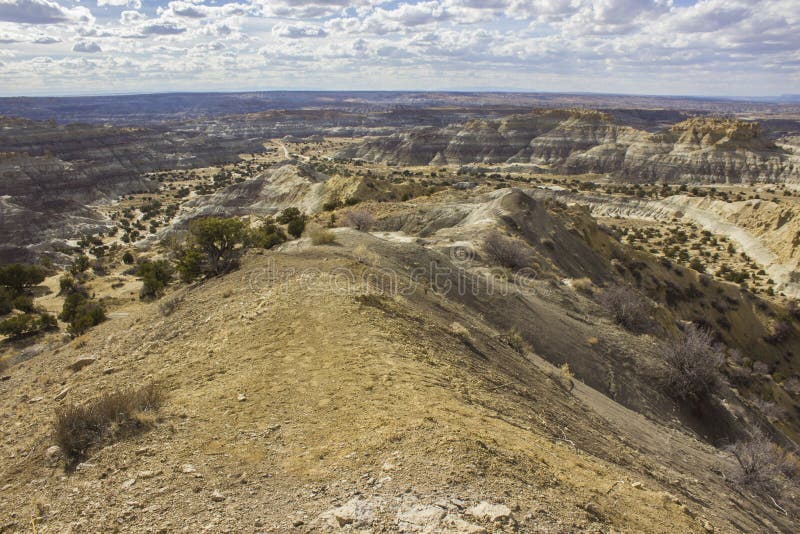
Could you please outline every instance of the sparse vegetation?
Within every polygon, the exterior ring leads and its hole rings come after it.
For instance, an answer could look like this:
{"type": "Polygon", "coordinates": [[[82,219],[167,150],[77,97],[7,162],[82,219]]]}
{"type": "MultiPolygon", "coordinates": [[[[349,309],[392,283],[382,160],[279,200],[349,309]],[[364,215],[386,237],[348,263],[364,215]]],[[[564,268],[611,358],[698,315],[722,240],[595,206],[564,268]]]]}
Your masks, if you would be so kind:
{"type": "Polygon", "coordinates": [[[150,384],[140,388],[120,390],[104,394],[83,405],[71,405],[57,410],[53,426],[55,442],[60,448],[69,466],[85,458],[91,447],[104,443],[108,443],[146,428],[152,423],[146,414],[156,411],[161,405],[165,396],[163,387],[158,384],[150,384]]]}

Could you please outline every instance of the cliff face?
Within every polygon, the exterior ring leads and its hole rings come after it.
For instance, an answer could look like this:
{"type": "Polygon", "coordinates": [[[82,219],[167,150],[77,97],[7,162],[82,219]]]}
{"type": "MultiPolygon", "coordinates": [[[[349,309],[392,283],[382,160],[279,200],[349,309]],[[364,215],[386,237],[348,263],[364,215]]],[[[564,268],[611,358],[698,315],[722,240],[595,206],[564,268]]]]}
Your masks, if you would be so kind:
{"type": "Polygon", "coordinates": [[[478,120],[442,128],[419,128],[359,144],[342,151],[338,156],[405,165],[484,164],[515,163],[533,164],[559,173],[608,173],[634,182],[681,181],[727,182],[800,181],[800,159],[765,138],[758,124],[726,119],[706,118],[690,118],[656,134],[615,123],[609,114],[585,110],[538,110],[531,113],[494,120],[478,120]]]}

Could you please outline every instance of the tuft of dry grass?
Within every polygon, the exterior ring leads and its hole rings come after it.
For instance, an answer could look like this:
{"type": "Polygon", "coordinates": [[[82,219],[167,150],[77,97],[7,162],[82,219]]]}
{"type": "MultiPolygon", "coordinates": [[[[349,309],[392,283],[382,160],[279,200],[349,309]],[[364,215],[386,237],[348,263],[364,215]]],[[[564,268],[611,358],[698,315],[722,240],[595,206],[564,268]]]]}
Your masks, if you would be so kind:
{"type": "Polygon", "coordinates": [[[74,404],[58,409],[53,423],[54,439],[64,455],[68,467],[84,459],[91,447],[116,440],[143,430],[149,426],[150,420],[147,413],[156,411],[161,405],[165,396],[164,388],[160,384],[152,383],[139,388],[132,388],[106,393],[83,405],[74,404]]]}
{"type": "Polygon", "coordinates": [[[336,236],[333,231],[321,228],[315,228],[309,231],[310,238],[313,245],[319,245],[332,244],[336,242],[336,236]]]}
{"type": "Polygon", "coordinates": [[[572,287],[578,292],[587,295],[592,295],[594,291],[594,285],[590,278],[586,277],[582,278],[573,279],[571,282],[572,287]]]}

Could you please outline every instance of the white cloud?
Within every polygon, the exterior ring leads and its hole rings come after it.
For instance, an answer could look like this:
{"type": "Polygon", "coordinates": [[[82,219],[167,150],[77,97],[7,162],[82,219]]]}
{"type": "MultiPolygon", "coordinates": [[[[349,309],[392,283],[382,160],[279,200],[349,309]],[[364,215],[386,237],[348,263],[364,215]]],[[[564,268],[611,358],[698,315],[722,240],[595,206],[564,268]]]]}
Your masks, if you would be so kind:
{"type": "Polygon", "coordinates": [[[157,22],[143,25],[140,31],[144,34],[157,35],[177,35],[186,32],[186,28],[173,23],[166,23],[157,22]]]}
{"type": "Polygon", "coordinates": [[[279,23],[272,28],[272,34],[279,37],[292,38],[309,38],[324,37],[328,34],[324,29],[318,26],[301,24],[300,25],[279,23]]]}
{"type": "Polygon", "coordinates": [[[95,20],[87,8],[80,6],[72,8],[66,8],[56,2],[48,0],[0,0],[0,21],[28,24],[52,24],[73,22],[90,23],[95,20]]]}
{"type": "Polygon", "coordinates": [[[136,0],[97,0],[85,3],[105,14],[96,20],[77,0],[0,0],[0,40],[8,58],[0,71],[0,93],[43,84],[44,88],[77,85],[112,87],[119,83],[156,90],[177,87],[239,89],[246,81],[248,86],[278,86],[331,87],[336,79],[346,87],[382,88],[452,88],[481,86],[542,89],[701,93],[717,92],[800,93],[800,11],[795,0],[698,0],[689,4],[670,0],[231,0],[159,0],[159,7],[136,0]],[[74,53],[64,46],[44,48],[43,44],[76,40],[82,44],[94,43],[104,53],[92,54],[77,44],[74,53]],[[30,30],[33,24],[49,25],[45,34],[30,30]],[[53,56],[43,60],[42,49],[53,56]]]}
{"type": "Polygon", "coordinates": [[[73,45],[72,50],[73,52],[86,53],[97,53],[102,51],[101,47],[97,43],[93,41],[78,41],[73,45]]]}
{"type": "Polygon", "coordinates": [[[97,0],[97,6],[100,7],[127,7],[133,9],[141,9],[142,5],[141,0],[97,0]]]}

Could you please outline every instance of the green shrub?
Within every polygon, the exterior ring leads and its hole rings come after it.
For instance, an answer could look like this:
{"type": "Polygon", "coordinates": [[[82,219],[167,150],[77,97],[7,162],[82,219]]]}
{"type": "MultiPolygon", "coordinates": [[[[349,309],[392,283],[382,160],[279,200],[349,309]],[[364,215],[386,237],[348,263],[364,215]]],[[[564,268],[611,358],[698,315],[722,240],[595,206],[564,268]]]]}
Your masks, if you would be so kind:
{"type": "Polygon", "coordinates": [[[58,327],[56,320],[52,315],[45,313],[26,313],[13,316],[0,322],[0,334],[13,338],[21,338],[58,327]]]}
{"type": "Polygon", "coordinates": [[[18,295],[13,301],[14,308],[18,310],[26,313],[30,313],[34,311],[34,301],[32,297],[28,295],[18,295]]]}
{"type": "Polygon", "coordinates": [[[90,267],[90,261],[87,255],[79,254],[74,260],[70,270],[71,274],[78,274],[84,272],[90,267]]]}
{"type": "Polygon", "coordinates": [[[294,219],[288,223],[287,228],[288,233],[294,237],[299,238],[302,234],[305,228],[306,224],[305,219],[294,219]]]}
{"type": "Polygon", "coordinates": [[[288,207],[283,210],[276,218],[277,222],[281,224],[289,224],[292,220],[304,219],[304,216],[297,207],[288,207]]]}
{"type": "Polygon", "coordinates": [[[144,261],[138,264],[136,271],[137,276],[141,277],[143,284],[140,290],[140,298],[143,299],[156,297],[162,294],[164,289],[172,279],[174,270],[169,262],[165,260],[158,260],[156,261],[144,261]]]}
{"type": "Polygon", "coordinates": [[[0,265],[0,285],[8,289],[15,295],[19,294],[32,287],[41,283],[46,278],[46,270],[42,267],[34,265],[22,264],[8,264],[6,265],[0,265]]]}
{"type": "Polygon", "coordinates": [[[4,315],[9,313],[14,309],[13,301],[13,297],[11,291],[4,287],[0,287],[0,315],[4,315]]]}
{"type": "Polygon", "coordinates": [[[122,259],[123,263],[127,265],[131,265],[134,263],[135,259],[133,255],[130,251],[127,251],[123,254],[122,259]]]}
{"type": "Polygon", "coordinates": [[[105,310],[100,304],[90,301],[86,301],[77,307],[74,316],[70,322],[68,329],[69,333],[75,336],[81,335],[94,326],[106,320],[105,310]]]}
{"type": "Polygon", "coordinates": [[[79,290],[79,286],[72,276],[66,275],[59,278],[59,295],[73,293],[79,290]]]}
{"type": "Polygon", "coordinates": [[[62,307],[62,311],[59,317],[63,321],[69,323],[68,331],[73,335],[79,335],[84,333],[94,326],[102,322],[106,319],[105,311],[101,305],[90,300],[83,289],[81,289],[67,296],[62,307]]]}
{"type": "Polygon", "coordinates": [[[257,248],[270,249],[286,241],[287,237],[283,230],[279,227],[270,219],[266,219],[260,227],[248,231],[247,238],[248,245],[257,248]]]}
{"type": "Polygon", "coordinates": [[[188,283],[194,280],[202,274],[202,267],[203,255],[201,251],[194,247],[189,247],[179,252],[176,264],[176,269],[182,282],[188,283]]]}

